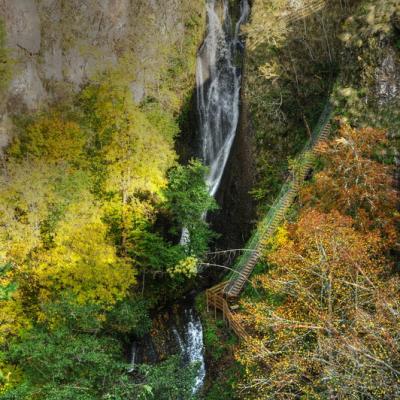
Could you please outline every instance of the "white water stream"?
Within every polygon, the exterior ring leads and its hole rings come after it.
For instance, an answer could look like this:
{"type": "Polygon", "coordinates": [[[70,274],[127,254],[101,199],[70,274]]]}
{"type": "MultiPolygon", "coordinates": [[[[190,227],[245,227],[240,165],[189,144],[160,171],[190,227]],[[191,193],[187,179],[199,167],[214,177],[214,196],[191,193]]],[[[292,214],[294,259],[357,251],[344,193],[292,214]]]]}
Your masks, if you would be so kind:
{"type": "Polygon", "coordinates": [[[197,363],[198,367],[198,371],[193,388],[193,393],[199,391],[203,384],[206,373],[204,355],[203,332],[201,321],[198,315],[197,316],[192,308],[185,309],[185,319],[187,322],[183,336],[181,336],[176,328],[173,328],[173,332],[186,362],[190,364],[197,363]]]}
{"type": "MultiPolygon", "coordinates": [[[[250,8],[248,0],[240,0],[240,16],[235,26],[232,22],[229,6],[229,0],[207,0],[206,6],[207,12],[207,31],[205,39],[198,53],[196,77],[197,83],[197,109],[199,117],[199,127],[201,143],[200,157],[209,170],[206,180],[209,192],[214,197],[220,184],[236,133],[239,117],[239,110],[241,79],[241,67],[236,65],[237,60],[243,50],[243,43],[240,37],[240,28],[249,16],[250,8]]],[[[193,389],[193,393],[199,391],[203,385],[206,374],[204,356],[203,333],[200,317],[193,315],[193,309],[188,309],[189,314],[185,334],[185,338],[181,338],[176,330],[174,331],[182,352],[186,356],[187,362],[199,362],[199,369],[193,389]]],[[[182,233],[181,244],[186,244],[190,239],[188,230],[184,228],[182,233]]]]}
{"type": "MultiPolygon", "coordinates": [[[[196,78],[197,96],[197,110],[199,118],[200,148],[198,154],[204,164],[209,170],[206,181],[210,195],[215,196],[220,184],[236,133],[239,117],[240,90],[241,84],[241,67],[235,64],[244,47],[243,42],[240,37],[240,26],[247,21],[250,11],[249,0],[240,0],[240,16],[237,22],[233,26],[229,6],[229,0],[207,0],[206,4],[207,20],[207,27],[206,36],[197,56],[196,78]]],[[[184,226],[179,244],[185,245],[191,240],[188,230],[184,226]]]]}
{"type": "Polygon", "coordinates": [[[200,124],[201,152],[200,156],[203,162],[210,169],[206,180],[210,194],[214,196],[218,190],[236,133],[238,123],[241,79],[241,68],[236,65],[237,57],[243,49],[243,44],[240,38],[240,26],[247,20],[250,9],[248,0],[241,0],[240,5],[241,14],[237,24],[233,26],[229,8],[229,0],[208,0],[206,5],[207,11],[207,32],[206,37],[198,53],[196,77],[197,81],[197,108],[200,124]]]}

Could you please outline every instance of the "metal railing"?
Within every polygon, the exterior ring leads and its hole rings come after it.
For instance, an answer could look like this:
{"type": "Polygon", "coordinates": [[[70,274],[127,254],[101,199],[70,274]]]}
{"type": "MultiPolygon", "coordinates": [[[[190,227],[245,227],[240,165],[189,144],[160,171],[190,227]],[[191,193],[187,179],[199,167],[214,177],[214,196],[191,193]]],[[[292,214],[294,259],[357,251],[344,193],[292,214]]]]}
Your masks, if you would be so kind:
{"type": "Polygon", "coordinates": [[[229,275],[229,281],[224,290],[224,294],[228,297],[237,297],[245,285],[254,268],[265,245],[268,238],[272,236],[295,198],[301,185],[306,177],[313,163],[314,159],[316,145],[328,135],[330,127],[330,120],[332,113],[332,105],[328,102],[310,138],[302,152],[297,158],[299,167],[287,181],[283,184],[280,192],[275,201],[264,218],[258,226],[246,246],[246,248],[255,250],[252,252],[248,252],[242,255],[235,264],[232,271],[229,275]]]}
{"type": "Polygon", "coordinates": [[[229,280],[220,283],[206,290],[206,294],[207,312],[213,307],[215,316],[217,316],[217,310],[221,311],[224,319],[228,325],[241,340],[248,340],[249,336],[238,320],[235,314],[230,307],[226,298],[233,298],[238,296],[244,287],[248,279],[253,271],[262,251],[266,244],[266,240],[273,235],[276,229],[295,198],[301,185],[304,181],[314,161],[314,157],[318,143],[325,139],[328,135],[330,130],[330,122],[333,108],[328,101],[310,139],[306,144],[304,149],[297,159],[299,163],[299,168],[282,186],[281,190],[274,203],[251,237],[246,246],[247,249],[253,249],[253,251],[245,252],[238,260],[229,276],[229,280]]]}

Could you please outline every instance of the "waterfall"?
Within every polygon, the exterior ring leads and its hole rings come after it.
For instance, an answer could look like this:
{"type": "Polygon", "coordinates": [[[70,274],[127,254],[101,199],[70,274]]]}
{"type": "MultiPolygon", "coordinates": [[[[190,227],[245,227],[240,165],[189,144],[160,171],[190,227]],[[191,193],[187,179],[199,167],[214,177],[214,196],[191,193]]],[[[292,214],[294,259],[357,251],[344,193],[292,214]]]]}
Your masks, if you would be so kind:
{"type": "MultiPolygon", "coordinates": [[[[236,64],[238,57],[243,53],[244,45],[240,37],[240,26],[247,21],[250,11],[249,0],[240,0],[240,17],[234,26],[229,9],[229,0],[207,0],[206,6],[207,16],[207,34],[197,56],[196,80],[197,86],[197,110],[199,118],[200,147],[199,156],[203,162],[209,169],[206,181],[209,193],[214,196],[218,190],[236,133],[239,117],[241,78],[241,67],[236,64]]],[[[176,328],[173,331],[182,352],[187,362],[191,363],[195,362],[199,363],[199,369],[193,389],[193,393],[198,392],[203,385],[206,374],[204,358],[203,333],[201,322],[191,308],[186,310],[187,323],[184,338],[180,336],[176,328]]],[[[185,245],[191,240],[188,229],[183,227],[180,244],[185,245]]]]}
{"type": "MultiPolygon", "coordinates": [[[[205,39],[198,52],[196,72],[197,100],[197,110],[199,118],[200,148],[198,154],[203,162],[209,169],[206,181],[209,193],[214,196],[218,190],[236,133],[239,117],[240,90],[241,84],[241,67],[236,65],[237,57],[243,53],[244,45],[240,37],[240,26],[247,21],[250,11],[249,0],[240,0],[240,16],[234,27],[231,18],[229,7],[229,0],[207,0],[206,6],[207,16],[207,30],[205,39]],[[218,9],[222,4],[222,15],[219,15],[218,9]]],[[[180,244],[185,246],[190,240],[188,228],[183,227],[180,244]]]]}
{"type": "MultiPolygon", "coordinates": [[[[209,169],[206,181],[209,192],[214,197],[218,189],[231,149],[236,133],[239,117],[239,110],[241,79],[241,68],[235,64],[238,57],[243,52],[244,45],[240,37],[240,28],[249,16],[250,8],[248,0],[240,0],[240,18],[233,26],[229,8],[229,0],[207,0],[206,6],[207,14],[207,34],[197,56],[196,82],[197,86],[197,111],[199,116],[200,148],[199,155],[203,162],[209,169]],[[221,4],[223,9],[218,9],[221,4]]],[[[203,333],[200,319],[194,317],[193,309],[188,309],[188,321],[184,341],[179,335],[178,330],[173,330],[183,353],[188,362],[199,362],[199,369],[193,389],[194,394],[202,387],[206,373],[203,352],[203,333]]],[[[180,244],[184,245],[188,243],[190,239],[188,228],[183,228],[180,244]]]]}
{"type": "Polygon", "coordinates": [[[210,169],[206,180],[210,195],[214,196],[218,189],[230,152],[235,136],[238,124],[241,78],[241,68],[234,63],[243,50],[243,43],[240,37],[240,27],[248,18],[250,9],[248,0],[240,0],[240,17],[234,27],[230,15],[229,0],[222,0],[222,10],[220,10],[221,0],[208,0],[206,5],[207,13],[207,31],[205,39],[198,53],[196,77],[197,83],[197,109],[199,117],[199,126],[201,146],[200,156],[204,164],[210,169]]]}
{"type": "Polygon", "coordinates": [[[206,373],[205,366],[204,355],[203,332],[202,325],[199,317],[195,318],[193,314],[193,310],[191,308],[189,311],[189,321],[187,329],[187,342],[188,356],[191,363],[195,362],[199,363],[199,367],[195,382],[193,389],[194,394],[202,387],[206,373]]]}
{"type": "Polygon", "coordinates": [[[194,385],[193,386],[193,394],[199,391],[203,385],[206,373],[205,366],[204,355],[203,332],[202,325],[199,316],[195,314],[193,308],[189,308],[185,310],[185,318],[186,324],[183,336],[180,335],[176,327],[173,328],[173,332],[176,338],[176,340],[180,348],[185,361],[190,364],[194,363],[198,363],[198,370],[194,385]]]}
{"type": "Polygon", "coordinates": [[[132,344],[131,351],[131,362],[130,364],[131,366],[128,371],[129,372],[131,373],[132,372],[135,370],[136,363],[136,359],[138,343],[137,342],[133,342],[132,344]]]}
{"type": "MultiPolygon", "coordinates": [[[[207,12],[207,31],[206,36],[197,56],[196,82],[197,86],[197,110],[199,117],[200,145],[200,158],[209,169],[206,181],[209,192],[212,196],[216,194],[235,138],[239,117],[240,88],[242,76],[240,67],[235,64],[238,55],[242,53],[244,45],[240,37],[240,26],[246,22],[250,12],[249,0],[240,0],[240,16],[238,21],[233,25],[229,8],[229,0],[207,0],[206,6],[207,12]]],[[[188,362],[199,362],[199,369],[193,389],[193,393],[197,392],[203,385],[206,374],[203,352],[203,330],[200,319],[194,316],[193,309],[188,309],[188,320],[184,341],[179,335],[178,331],[173,329],[181,350],[188,362]]],[[[185,245],[191,240],[187,228],[183,228],[180,244],[185,245]]]]}
{"type": "MultiPolygon", "coordinates": [[[[249,0],[240,0],[240,17],[234,25],[231,16],[229,6],[230,0],[206,0],[207,22],[207,32],[203,43],[198,52],[196,76],[197,90],[197,110],[199,118],[200,144],[197,155],[209,169],[206,181],[209,192],[214,197],[219,187],[235,136],[239,118],[239,110],[241,79],[241,66],[236,64],[245,47],[240,36],[240,26],[246,22],[250,11],[249,0]]],[[[181,352],[185,362],[189,364],[196,363],[198,367],[197,375],[192,390],[193,394],[199,392],[204,383],[206,372],[204,356],[203,331],[201,322],[192,305],[185,307],[183,315],[183,326],[178,330],[176,323],[172,328],[172,333],[181,352]]],[[[180,244],[185,245],[189,242],[190,238],[188,229],[183,227],[180,244]]],[[[134,344],[132,348],[131,370],[135,368],[138,346],[134,344]]]]}

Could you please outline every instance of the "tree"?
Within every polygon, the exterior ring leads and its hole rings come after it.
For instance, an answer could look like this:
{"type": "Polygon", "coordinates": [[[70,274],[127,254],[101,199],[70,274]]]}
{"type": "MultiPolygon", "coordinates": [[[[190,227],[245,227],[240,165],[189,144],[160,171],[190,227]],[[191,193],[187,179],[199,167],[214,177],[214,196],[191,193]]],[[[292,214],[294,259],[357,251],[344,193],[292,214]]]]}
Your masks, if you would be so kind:
{"type": "Polygon", "coordinates": [[[136,398],[139,400],[149,400],[153,399],[162,400],[179,399],[179,398],[191,400],[196,398],[193,392],[193,388],[196,375],[197,365],[192,365],[188,367],[183,367],[181,358],[176,356],[175,357],[171,357],[156,367],[147,365],[143,365],[139,367],[139,372],[143,375],[147,392],[142,392],[136,398]]]}
{"type": "Polygon", "coordinates": [[[48,164],[62,164],[67,163],[73,166],[77,166],[82,160],[84,153],[84,148],[87,139],[85,133],[81,128],[79,124],[56,110],[51,110],[41,115],[36,116],[33,120],[28,122],[8,151],[9,154],[15,157],[24,157],[45,159],[48,164]]]}
{"type": "Polygon", "coordinates": [[[206,213],[217,208],[215,200],[209,194],[205,183],[206,169],[199,161],[193,160],[186,166],[178,166],[171,170],[169,174],[169,181],[168,186],[165,191],[166,203],[167,208],[176,222],[175,233],[180,234],[183,228],[187,229],[189,234],[188,253],[200,257],[206,250],[209,242],[214,236],[205,220],[206,213]]]}
{"type": "Polygon", "coordinates": [[[0,177],[0,226],[0,259],[13,262],[20,267],[26,260],[31,251],[41,243],[41,224],[51,216],[51,205],[56,203],[58,199],[55,189],[55,182],[57,175],[57,168],[50,167],[43,161],[36,161],[24,160],[20,162],[10,160],[7,164],[7,169],[0,177]]]}
{"type": "Polygon", "coordinates": [[[389,398],[399,391],[397,370],[399,341],[387,331],[378,332],[378,324],[382,317],[378,309],[394,312],[386,322],[390,326],[396,326],[400,321],[396,314],[397,302],[386,302],[388,298],[382,276],[388,272],[388,262],[382,255],[383,240],[375,233],[355,231],[351,217],[341,215],[336,211],[326,214],[313,210],[302,212],[297,224],[290,227],[287,241],[268,256],[269,262],[274,265],[270,272],[257,278],[259,288],[269,298],[275,298],[275,302],[261,301],[257,304],[246,303],[246,316],[244,320],[253,331],[255,339],[241,354],[241,361],[249,368],[249,383],[244,386],[251,393],[256,392],[270,398],[285,399],[306,396],[313,398],[350,398],[356,393],[365,393],[366,398],[389,398]],[[363,375],[349,372],[357,366],[357,360],[364,359],[374,357],[368,364],[362,363],[363,375]],[[366,338],[366,320],[377,326],[372,338],[366,338]],[[375,379],[374,371],[380,363],[380,379],[375,379]],[[390,348],[397,349],[392,354],[390,348]]]}
{"type": "Polygon", "coordinates": [[[102,319],[98,317],[102,310],[96,305],[78,305],[69,298],[53,303],[49,303],[43,307],[43,313],[46,317],[20,338],[12,341],[7,355],[8,361],[19,366],[24,375],[15,387],[11,387],[2,394],[1,398],[5,400],[22,400],[28,398],[35,400],[99,400],[124,400],[128,398],[140,400],[160,399],[192,398],[192,390],[195,374],[195,366],[184,367],[179,357],[173,357],[155,366],[139,365],[134,376],[128,374],[129,366],[124,360],[122,347],[116,339],[102,333],[102,319]]]}
{"type": "Polygon", "coordinates": [[[338,138],[324,143],[320,148],[325,168],[315,175],[315,183],[305,188],[302,192],[302,200],[306,207],[316,207],[324,211],[329,211],[333,209],[338,209],[354,218],[359,227],[367,230],[378,229],[385,233],[389,247],[395,239],[395,232],[393,214],[397,200],[397,193],[393,185],[393,167],[390,163],[390,155],[387,136],[385,131],[371,128],[355,129],[344,123],[340,128],[338,138]]]}
{"type": "Polygon", "coordinates": [[[0,302],[5,300],[9,300],[17,288],[17,283],[11,279],[9,278],[9,274],[12,269],[12,263],[8,263],[2,266],[0,264],[0,302]]]}
{"type": "Polygon", "coordinates": [[[125,297],[129,288],[135,283],[135,269],[124,260],[118,257],[114,246],[107,238],[107,226],[102,221],[94,200],[91,195],[87,194],[80,202],[71,204],[64,216],[63,220],[58,223],[52,248],[37,253],[37,260],[33,262],[35,275],[40,285],[42,299],[52,298],[53,294],[62,291],[72,291],[76,297],[78,302],[82,304],[94,302],[105,305],[110,305],[125,297]]]}
{"type": "Polygon", "coordinates": [[[157,202],[157,198],[167,183],[166,172],[173,164],[175,160],[175,153],[173,149],[173,138],[176,133],[177,129],[171,119],[156,106],[148,109],[149,117],[134,104],[128,86],[121,82],[114,82],[109,75],[99,84],[88,87],[82,95],[83,106],[86,111],[86,122],[93,133],[91,141],[94,153],[100,157],[100,166],[94,167],[102,172],[103,178],[101,183],[105,192],[115,196],[110,203],[110,212],[114,221],[119,220],[120,252],[126,256],[129,250],[128,236],[132,226],[132,221],[136,213],[145,217],[152,214],[152,204],[157,202]]]}
{"type": "MultiPolygon", "coordinates": [[[[26,318],[24,318],[21,305],[16,294],[18,286],[13,273],[14,272],[12,264],[8,263],[0,267],[0,349],[6,344],[8,340],[20,330],[27,326],[28,322],[26,318]]],[[[4,356],[0,351],[0,396],[5,389],[10,386],[15,374],[15,368],[4,361],[4,356]]]]}
{"type": "MultiPolygon", "coordinates": [[[[2,398],[9,399],[23,399],[27,398],[48,400],[65,399],[93,400],[98,399],[121,381],[127,374],[127,367],[122,361],[122,350],[118,342],[114,338],[98,335],[102,324],[97,317],[99,311],[91,306],[77,306],[67,302],[60,302],[47,305],[43,310],[46,317],[42,323],[36,324],[19,339],[12,340],[8,353],[8,361],[18,366],[23,372],[23,380],[13,389],[6,391],[2,398]]],[[[133,391],[133,384],[128,388],[133,391]]]]}

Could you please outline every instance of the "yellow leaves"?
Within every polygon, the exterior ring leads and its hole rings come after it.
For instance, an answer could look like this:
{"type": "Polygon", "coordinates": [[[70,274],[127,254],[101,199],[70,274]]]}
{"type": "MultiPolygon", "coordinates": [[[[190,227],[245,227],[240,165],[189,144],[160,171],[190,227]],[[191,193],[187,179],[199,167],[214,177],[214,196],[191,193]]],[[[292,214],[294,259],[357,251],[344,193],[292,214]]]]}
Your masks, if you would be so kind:
{"type": "Polygon", "coordinates": [[[80,303],[90,302],[109,305],[125,297],[127,291],[135,282],[135,272],[131,265],[117,257],[114,246],[106,240],[107,229],[96,209],[92,205],[93,200],[88,196],[87,200],[71,205],[63,221],[59,223],[54,242],[54,248],[43,252],[35,269],[35,273],[42,287],[41,296],[45,298],[49,297],[54,293],[61,290],[68,290],[73,292],[80,303]]]}
{"type": "Polygon", "coordinates": [[[314,181],[303,190],[302,199],[306,203],[299,215],[297,223],[284,226],[271,240],[272,250],[267,257],[272,269],[255,279],[261,296],[243,304],[246,312],[242,319],[246,322],[247,330],[267,344],[266,352],[256,352],[248,346],[240,350],[239,361],[249,368],[247,378],[269,398],[282,390],[306,396],[325,398],[328,390],[341,391],[340,398],[357,397],[360,388],[366,388],[371,398],[380,398],[380,393],[389,393],[385,396],[390,399],[398,389],[393,383],[393,368],[398,362],[400,343],[392,332],[398,332],[399,326],[398,297],[399,283],[397,277],[387,279],[392,263],[384,254],[395,238],[393,218],[396,203],[392,196],[397,192],[392,188],[391,169],[387,164],[376,162],[377,157],[386,157],[386,151],[378,148],[387,142],[385,132],[369,128],[357,130],[342,124],[339,139],[326,142],[324,146],[325,169],[316,175],[314,181]],[[259,377],[265,375],[264,366],[268,366],[268,381],[263,387],[259,386],[259,377]],[[384,222],[380,229],[377,221],[384,222]],[[325,361],[329,360],[328,370],[325,361]]]}
{"type": "MultiPolygon", "coordinates": [[[[119,83],[114,83],[109,77],[105,77],[104,81],[98,85],[87,88],[82,97],[89,102],[91,115],[96,131],[102,144],[102,154],[108,165],[108,172],[105,184],[106,190],[119,193],[126,198],[132,197],[136,192],[142,192],[159,193],[166,184],[166,170],[172,166],[176,157],[173,147],[172,135],[168,136],[162,131],[166,126],[165,118],[160,110],[157,116],[155,110],[149,110],[149,117],[137,106],[133,102],[129,87],[119,83]]],[[[168,130],[174,129],[169,126],[168,130]]]]}
{"type": "Polygon", "coordinates": [[[268,62],[264,64],[259,67],[259,70],[263,78],[267,79],[268,80],[276,81],[277,77],[278,79],[280,75],[279,67],[278,63],[275,61],[271,63],[269,62],[268,62]]]}
{"type": "Polygon", "coordinates": [[[182,275],[189,278],[196,276],[197,272],[198,259],[195,257],[189,256],[182,260],[174,267],[169,269],[168,272],[171,277],[174,277],[178,275],[182,275]]]}
{"type": "Polygon", "coordinates": [[[12,365],[7,364],[3,364],[0,359],[0,398],[10,389],[14,387],[19,384],[22,380],[22,376],[23,376],[22,372],[19,368],[12,365]]]}
{"type": "Polygon", "coordinates": [[[275,239],[277,246],[279,246],[280,247],[285,245],[288,241],[288,232],[286,226],[280,226],[277,230],[276,234],[275,235],[275,239]]]}
{"type": "Polygon", "coordinates": [[[344,42],[346,44],[350,42],[352,38],[352,35],[350,33],[346,32],[342,34],[341,34],[338,36],[340,40],[344,42]]]}
{"type": "Polygon", "coordinates": [[[8,171],[0,177],[0,223],[1,227],[0,234],[0,257],[11,259],[18,264],[22,263],[32,249],[40,244],[40,223],[49,216],[49,204],[54,203],[56,198],[54,189],[50,183],[54,176],[54,168],[48,166],[42,161],[32,161],[26,160],[19,162],[14,162],[10,160],[8,163],[8,171]]]}
{"type": "Polygon", "coordinates": [[[266,243],[265,243],[267,247],[270,251],[274,251],[281,247],[286,245],[288,243],[289,239],[289,235],[287,228],[287,224],[285,224],[278,227],[274,235],[269,237],[266,241],[266,243]]]}
{"type": "Polygon", "coordinates": [[[80,126],[76,123],[64,118],[59,112],[54,112],[39,117],[31,124],[27,126],[20,139],[16,141],[10,150],[10,154],[18,155],[19,154],[29,154],[29,156],[45,158],[47,162],[65,162],[72,161],[76,162],[81,156],[85,142],[85,138],[80,126]]]}
{"type": "Polygon", "coordinates": [[[337,139],[334,141],[338,144],[340,144],[345,146],[349,145],[349,141],[346,139],[342,137],[337,139]]]}
{"type": "Polygon", "coordinates": [[[26,329],[30,324],[30,322],[24,314],[23,309],[21,294],[17,291],[13,294],[11,299],[0,302],[0,346],[5,344],[12,336],[17,336],[22,329],[26,329]]]}

